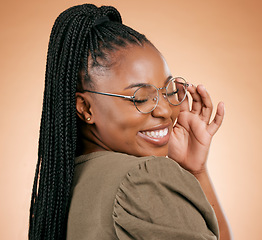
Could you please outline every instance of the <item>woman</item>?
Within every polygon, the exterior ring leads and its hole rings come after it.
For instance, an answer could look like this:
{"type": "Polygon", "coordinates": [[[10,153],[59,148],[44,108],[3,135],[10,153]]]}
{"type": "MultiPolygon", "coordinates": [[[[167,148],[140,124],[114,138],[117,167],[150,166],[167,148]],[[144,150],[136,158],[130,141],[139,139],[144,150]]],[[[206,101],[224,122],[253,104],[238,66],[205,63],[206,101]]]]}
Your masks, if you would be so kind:
{"type": "Polygon", "coordinates": [[[52,30],[48,51],[44,97],[39,144],[39,153],[31,202],[29,239],[98,239],[218,239],[218,226],[221,239],[230,239],[228,226],[212,187],[206,168],[206,161],[212,137],[221,125],[224,113],[223,104],[219,104],[213,121],[209,123],[212,111],[211,99],[203,86],[196,87],[189,84],[182,78],[174,78],[161,54],[145,36],[122,24],[121,16],[115,8],[103,6],[99,8],[90,4],[73,7],[63,12],[57,19],[52,30]],[[187,93],[191,94],[193,100],[192,109],[189,108],[187,93]],[[214,214],[213,208],[218,220],[218,225],[214,214]]]}

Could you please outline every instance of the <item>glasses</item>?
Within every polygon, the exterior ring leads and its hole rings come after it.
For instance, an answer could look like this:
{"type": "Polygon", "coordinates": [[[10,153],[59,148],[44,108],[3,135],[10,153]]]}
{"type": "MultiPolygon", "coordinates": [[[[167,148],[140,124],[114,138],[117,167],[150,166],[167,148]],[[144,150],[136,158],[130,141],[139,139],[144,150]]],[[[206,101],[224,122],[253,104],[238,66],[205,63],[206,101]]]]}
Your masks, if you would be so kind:
{"type": "Polygon", "coordinates": [[[174,106],[178,106],[185,100],[187,92],[187,87],[190,85],[181,77],[174,77],[176,78],[171,78],[168,82],[166,87],[158,88],[153,85],[149,84],[144,84],[137,89],[132,96],[121,95],[117,94],[100,92],[89,90],[83,90],[83,92],[87,92],[104,95],[109,96],[118,97],[122,98],[127,99],[133,102],[137,110],[142,113],[146,114],[152,112],[157,106],[159,102],[159,94],[162,94],[165,99],[167,99],[170,104],[174,106]],[[159,91],[165,89],[165,92],[159,93],[159,91]]]}

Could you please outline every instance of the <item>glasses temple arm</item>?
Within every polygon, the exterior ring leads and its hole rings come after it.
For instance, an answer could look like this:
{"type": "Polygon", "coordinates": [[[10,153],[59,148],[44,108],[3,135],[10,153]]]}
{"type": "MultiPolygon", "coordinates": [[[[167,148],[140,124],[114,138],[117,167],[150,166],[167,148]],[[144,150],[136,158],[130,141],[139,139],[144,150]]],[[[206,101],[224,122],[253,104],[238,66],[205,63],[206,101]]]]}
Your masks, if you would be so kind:
{"type": "Polygon", "coordinates": [[[87,92],[103,95],[108,96],[119,97],[132,100],[134,99],[134,96],[128,96],[115,94],[109,93],[100,92],[89,90],[84,90],[81,92],[87,92]]]}

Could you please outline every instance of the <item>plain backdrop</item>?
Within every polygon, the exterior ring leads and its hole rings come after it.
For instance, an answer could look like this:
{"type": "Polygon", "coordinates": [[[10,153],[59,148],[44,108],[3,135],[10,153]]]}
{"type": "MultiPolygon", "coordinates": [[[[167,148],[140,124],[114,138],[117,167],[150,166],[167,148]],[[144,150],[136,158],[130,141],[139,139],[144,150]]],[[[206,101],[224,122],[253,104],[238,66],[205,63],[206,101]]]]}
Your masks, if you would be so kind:
{"type": "MultiPolygon", "coordinates": [[[[261,220],[262,212],[261,171],[262,163],[261,155],[262,113],[261,109],[262,65],[262,0],[222,0],[218,1],[202,0],[103,0],[89,2],[99,5],[113,5],[121,12],[124,23],[145,34],[164,55],[174,76],[183,76],[194,84],[203,83],[211,94],[215,107],[220,100],[225,102],[226,114],[223,125],[213,140],[209,156],[208,167],[221,202],[231,225],[236,240],[260,240],[262,235],[261,220]]],[[[37,156],[37,150],[47,49],[51,29],[54,21],[60,12],[73,5],[84,3],[83,1],[63,0],[51,0],[39,1],[27,0],[1,1],[0,16],[0,143],[0,184],[1,189],[0,218],[0,240],[16,240],[27,239],[28,220],[31,191],[37,156]]]]}

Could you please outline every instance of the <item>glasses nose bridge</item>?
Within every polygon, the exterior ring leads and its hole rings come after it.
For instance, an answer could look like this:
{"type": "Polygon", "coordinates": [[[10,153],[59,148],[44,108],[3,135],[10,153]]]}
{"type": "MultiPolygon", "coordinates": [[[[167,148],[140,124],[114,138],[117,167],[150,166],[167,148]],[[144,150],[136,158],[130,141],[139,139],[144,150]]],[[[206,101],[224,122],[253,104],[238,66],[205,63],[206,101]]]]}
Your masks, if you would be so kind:
{"type": "Polygon", "coordinates": [[[156,87],[158,93],[159,99],[161,95],[162,96],[163,96],[165,100],[167,100],[167,95],[166,94],[167,88],[165,85],[164,87],[158,88],[156,87]],[[165,89],[164,94],[164,95],[162,94],[164,93],[160,91],[163,90],[165,89]]]}
{"type": "Polygon", "coordinates": [[[165,87],[157,88],[156,86],[157,91],[159,92],[161,90],[165,89],[166,91],[166,87],[164,86],[165,87]]]}

